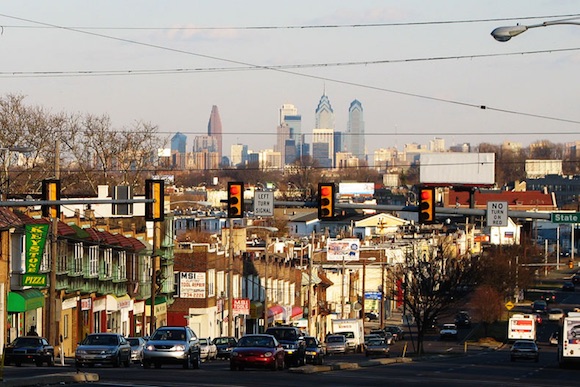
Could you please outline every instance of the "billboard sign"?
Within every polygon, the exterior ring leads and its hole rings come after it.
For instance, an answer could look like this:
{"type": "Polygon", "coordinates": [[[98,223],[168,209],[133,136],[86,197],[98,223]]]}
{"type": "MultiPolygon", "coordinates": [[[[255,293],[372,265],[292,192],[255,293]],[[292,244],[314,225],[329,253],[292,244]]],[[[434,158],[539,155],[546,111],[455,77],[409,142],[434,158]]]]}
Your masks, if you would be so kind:
{"type": "Polygon", "coordinates": [[[206,272],[179,272],[180,287],[180,291],[179,298],[206,298],[206,272]]]}
{"type": "Polygon", "coordinates": [[[360,240],[355,238],[349,238],[345,239],[329,239],[327,245],[327,261],[358,261],[360,252],[360,240]]]}
{"type": "Polygon", "coordinates": [[[443,152],[439,153],[428,153],[420,155],[420,184],[451,185],[480,185],[489,186],[495,183],[495,153],[468,153],[443,152]]]}

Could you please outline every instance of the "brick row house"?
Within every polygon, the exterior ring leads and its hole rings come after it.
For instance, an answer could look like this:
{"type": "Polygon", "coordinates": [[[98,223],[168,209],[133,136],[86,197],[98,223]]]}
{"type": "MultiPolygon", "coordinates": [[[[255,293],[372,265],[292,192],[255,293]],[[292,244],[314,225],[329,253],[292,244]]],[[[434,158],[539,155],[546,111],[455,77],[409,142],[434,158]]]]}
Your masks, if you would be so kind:
{"type": "MultiPolygon", "coordinates": [[[[147,335],[151,327],[149,319],[151,299],[152,248],[148,241],[144,219],[137,217],[128,218],[121,221],[109,219],[89,220],[77,214],[73,217],[61,217],[57,223],[56,292],[57,296],[55,318],[60,344],[65,356],[72,356],[78,342],[89,332],[119,332],[126,336],[147,335]]],[[[47,299],[49,292],[48,283],[43,286],[22,286],[26,272],[25,260],[26,240],[25,227],[31,224],[52,224],[35,212],[24,213],[0,207],[0,240],[2,252],[0,282],[4,315],[2,319],[2,345],[35,328],[39,335],[47,336],[51,319],[47,299]]],[[[159,251],[154,252],[159,256],[158,276],[161,280],[156,290],[154,326],[167,325],[167,305],[172,302],[173,282],[173,253],[172,220],[170,216],[162,225],[162,235],[159,251]]],[[[51,265],[51,243],[47,242],[38,273],[50,279],[51,265]]]]}

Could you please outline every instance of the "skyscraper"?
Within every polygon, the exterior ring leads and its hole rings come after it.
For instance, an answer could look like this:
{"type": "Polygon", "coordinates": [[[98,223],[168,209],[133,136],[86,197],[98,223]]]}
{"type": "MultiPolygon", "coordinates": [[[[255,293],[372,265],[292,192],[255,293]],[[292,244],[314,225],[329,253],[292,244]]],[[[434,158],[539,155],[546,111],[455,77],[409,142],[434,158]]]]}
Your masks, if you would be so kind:
{"type": "Polygon", "coordinates": [[[347,150],[359,159],[366,160],[365,148],[365,144],[363,110],[362,104],[356,99],[350,103],[346,138],[346,146],[347,150]]]}
{"type": "Polygon", "coordinates": [[[312,157],[318,161],[321,166],[325,166],[334,167],[334,156],[335,152],[334,139],[334,132],[335,126],[333,109],[327,96],[324,92],[315,111],[315,127],[313,131],[312,150],[312,157]]]}
{"type": "Polygon", "coordinates": [[[317,107],[315,111],[315,129],[335,129],[334,114],[332,107],[330,103],[329,99],[325,93],[324,93],[321,98],[317,107]]]}
{"type": "Polygon", "coordinates": [[[217,152],[219,156],[219,160],[221,160],[223,154],[222,151],[222,125],[217,105],[213,105],[212,108],[208,124],[208,135],[216,138],[217,144],[217,152]]]}
{"type": "Polygon", "coordinates": [[[282,160],[286,163],[290,163],[294,162],[295,158],[301,154],[303,139],[301,127],[301,115],[299,115],[296,107],[292,104],[283,104],[279,111],[279,125],[277,129],[277,138],[276,149],[282,153],[282,160]],[[287,140],[293,140],[294,143],[297,149],[288,153],[290,157],[286,157],[286,152],[287,140]]]}
{"type": "Polygon", "coordinates": [[[174,152],[182,153],[182,154],[186,153],[186,148],[187,136],[179,132],[177,132],[171,139],[171,151],[174,152]]]}

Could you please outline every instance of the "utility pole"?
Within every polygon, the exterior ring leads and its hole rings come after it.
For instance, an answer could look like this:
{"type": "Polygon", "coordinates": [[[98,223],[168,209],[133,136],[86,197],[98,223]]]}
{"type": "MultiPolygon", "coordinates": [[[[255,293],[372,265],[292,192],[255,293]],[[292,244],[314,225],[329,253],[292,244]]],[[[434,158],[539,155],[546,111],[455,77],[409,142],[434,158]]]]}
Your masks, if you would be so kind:
{"type": "Polygon", "coordinates": [[[156,321],[155,308],[157,292],[158,291],[157,286],[158,278],[157,280],[158,272],[161,268],[158,252],[160,248],[160,226],[161,226],[159,221],[154,221],[153,234],[153,242],[151,260],[151,295],[150,318],[150,325],[149,334],[152,335],[156,328],[156,321]]]}
{"type": "Polygon", "coordinates": [[[313,253],[312,242],[309,245],[309,268],[308,301],[308,333],[312,336],[318,337],[318,335],[314,333],[313,320],[313,303],[314,299],[313,288],[313,283],[312,279],[313,275],[313,253]]]}
{"type": "MultiPolygon", "coordinates": [[[[48,337],[49,341],[55,348],[60,346],[60,339],[57,321],[60,321],[60,316],[57,312],[57,304],[60,300],[60,296],[57,292],[56,285],[56,276],[58,249],[58,215],[52,216],[51,231],[51,252],[50,256],[51,260],[48,299],[48,314],[49,322],[48,337]]],[[[55,156],[54,154],[55,179],[60,179],[60,142],[57,138],[55,142],[55,156]]]]}
{"type": "Polygon", "coordinates": [[[263,330],[264,334],[268,326],[268,272],[269,258],[270,260],[269,253],[270,237],[268,236],[266,243],[265,259],[264,280],[264,299],[263,312],[264,326],[263,330]]]}
{"type": "Polygon", "coordinates": [[[233,296],[233,290],[232,288],[233,282],[232,278],[233,274],[233,256],[234,252],[233,239],[233,219],[230,219],[228,245],[229,243],[228,277],[227,279],[228,285],[227,308],[228,312],[228,336],[233,336],[234,321],[232,308],[233,296]]]}

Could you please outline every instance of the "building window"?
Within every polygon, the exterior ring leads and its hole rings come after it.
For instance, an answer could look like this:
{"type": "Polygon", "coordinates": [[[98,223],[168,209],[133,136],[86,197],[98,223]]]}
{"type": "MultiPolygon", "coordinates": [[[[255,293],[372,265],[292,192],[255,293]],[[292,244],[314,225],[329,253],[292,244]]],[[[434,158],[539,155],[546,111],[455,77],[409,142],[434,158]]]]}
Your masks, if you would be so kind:
{"type": "Polygon", "coordinates": [[[93,277],[97,277],[99,273],[98,270],[98,255],[99,251],[98,250],[98,246],[90,246],[88,249],[88,276],[93,277]]]}
{"type": "Polygon", "coordinates": [[[207,296],[210,297],[215,297],[215,281],[216,273],[215,269],[209,269],[207,275],[207,296]]]}

